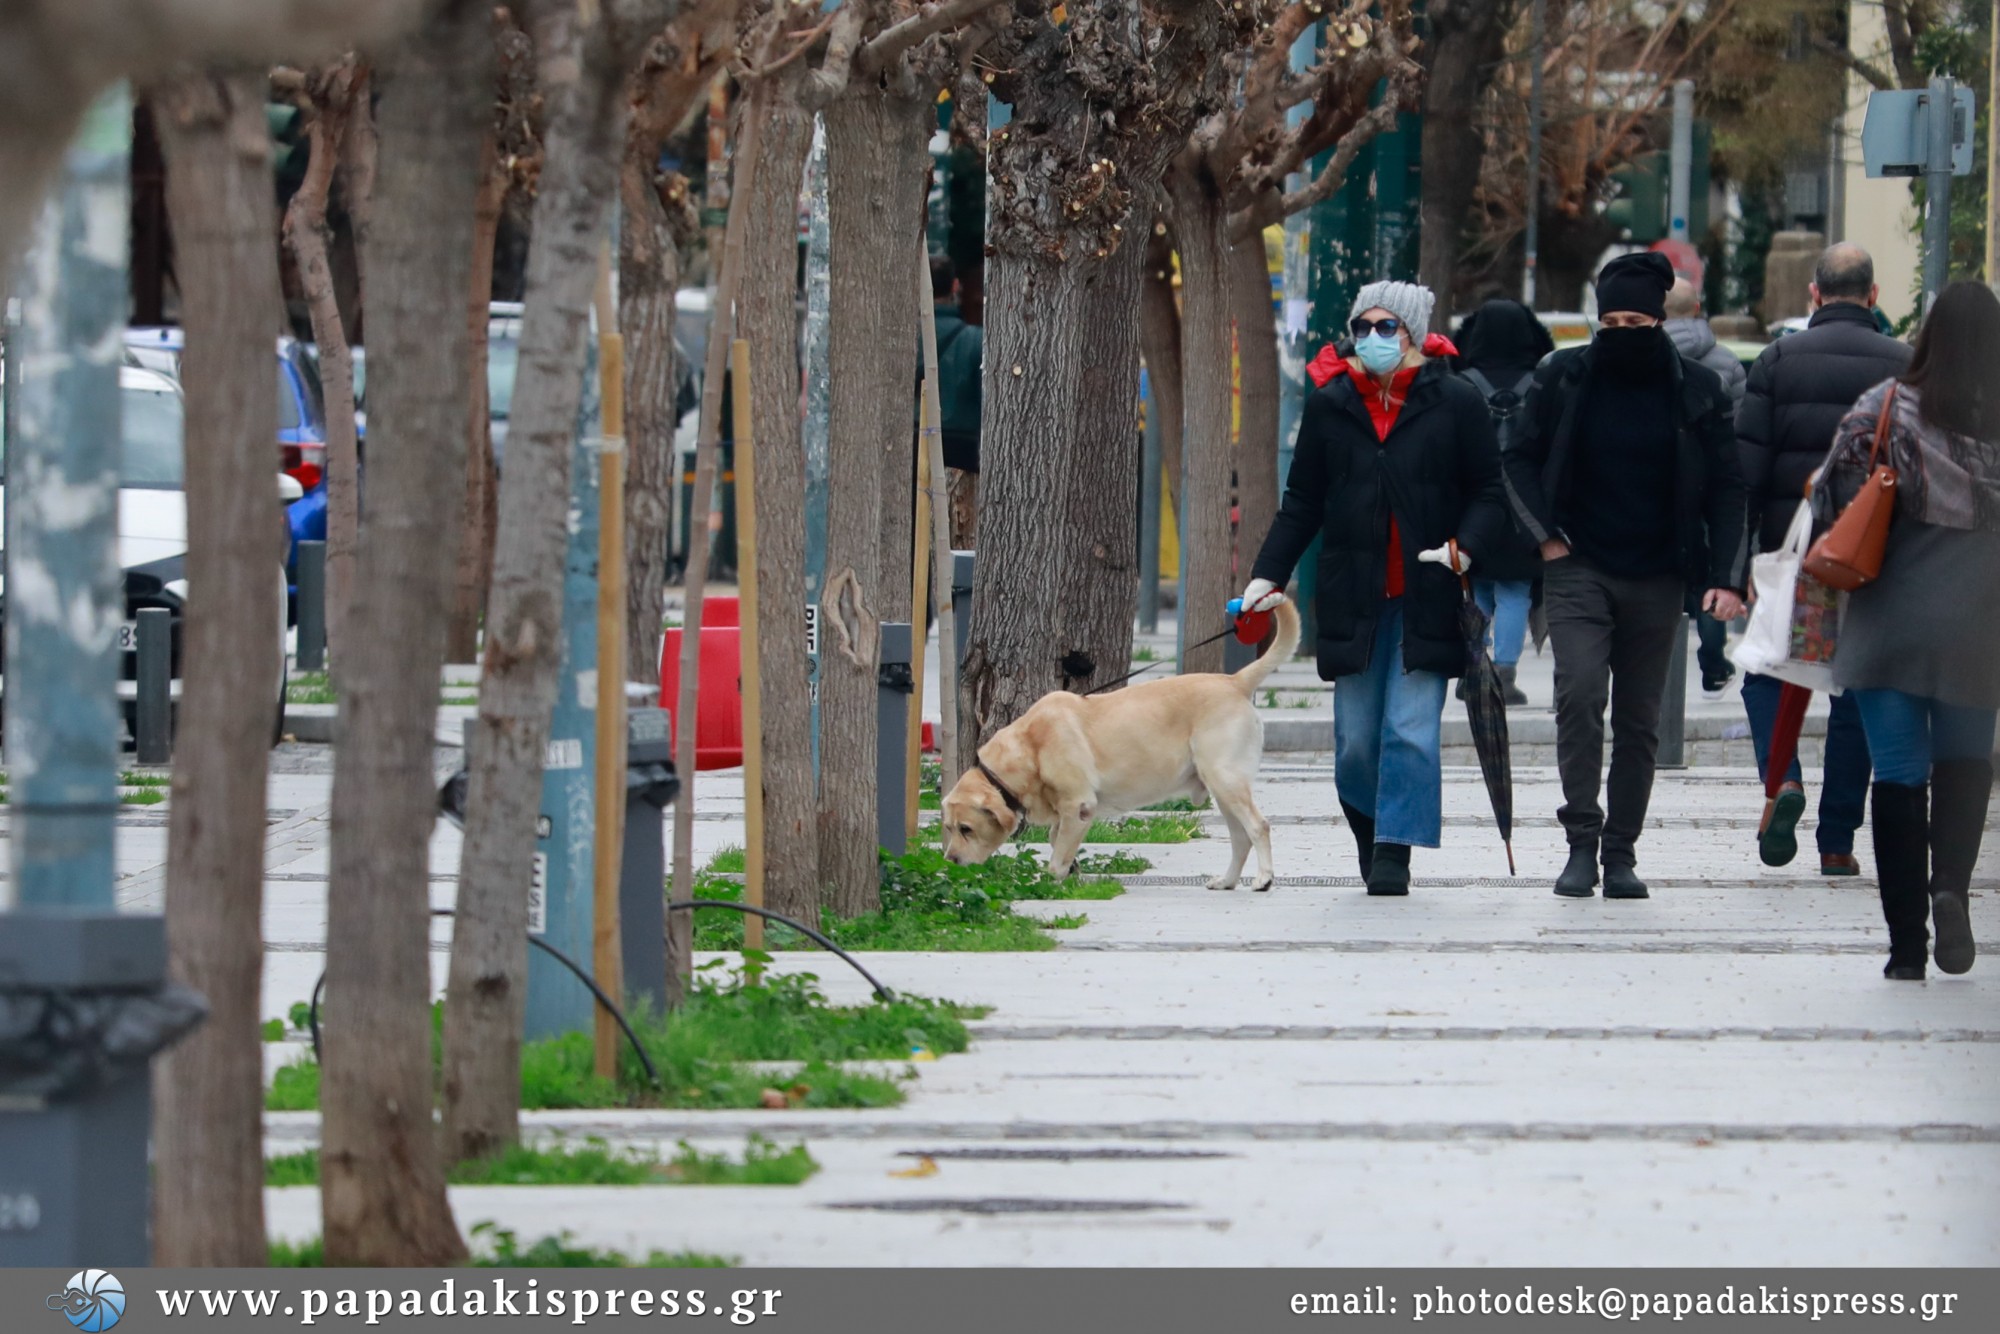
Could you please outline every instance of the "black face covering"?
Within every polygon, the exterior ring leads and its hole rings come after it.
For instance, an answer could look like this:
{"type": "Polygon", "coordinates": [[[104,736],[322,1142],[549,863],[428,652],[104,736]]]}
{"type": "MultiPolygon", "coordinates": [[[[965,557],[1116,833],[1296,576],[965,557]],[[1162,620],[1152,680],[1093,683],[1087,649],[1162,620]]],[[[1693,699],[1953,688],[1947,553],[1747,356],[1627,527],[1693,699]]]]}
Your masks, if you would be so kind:
{"type": "Polygon", "coordinates": [[[1665,356],[1669,341],[1665,332],[1659,325],[1633,328],[1602,327],[1595,336],[1596,361],[1611,374],[1630,379],[1643,378],[1666,367],[1665,356]]]}

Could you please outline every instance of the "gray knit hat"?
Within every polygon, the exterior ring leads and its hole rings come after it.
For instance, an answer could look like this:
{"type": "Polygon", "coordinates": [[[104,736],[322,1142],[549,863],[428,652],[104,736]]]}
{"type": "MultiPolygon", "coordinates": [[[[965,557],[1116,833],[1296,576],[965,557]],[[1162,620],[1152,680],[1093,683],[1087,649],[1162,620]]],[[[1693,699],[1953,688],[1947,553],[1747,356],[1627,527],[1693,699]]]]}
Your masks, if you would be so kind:
{"type": "Polygon", "coordinates": [[[1413,345],[1421,348],[1428,334],[1435,298],[1431,290],[1419,284],[1383,279],[1360,288],[1350,312],[1350,321],[1368,309],[1380,308],[1400,319],[1410,335],[1413,345]]]}

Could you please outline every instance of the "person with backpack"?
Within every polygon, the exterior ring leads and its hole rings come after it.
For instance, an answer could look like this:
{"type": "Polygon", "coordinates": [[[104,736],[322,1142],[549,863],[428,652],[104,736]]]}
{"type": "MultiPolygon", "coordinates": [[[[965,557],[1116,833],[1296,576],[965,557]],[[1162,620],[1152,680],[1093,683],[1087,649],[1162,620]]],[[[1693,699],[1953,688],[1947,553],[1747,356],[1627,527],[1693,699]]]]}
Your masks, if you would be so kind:
{"type": "MultiPolygon", "coordinates": [[[[1496,296],[1466,318],[1458,330],[1461,347],[1456,369],[1485,399],[1495,427],[1498,449],[1504,458],[1522,422],[1522,411],[1536,366],[1555,349],[1553,337],[1529,308],[1517,301],[1496,296]]],[[[1513,542],[1502,545],[1481,564],[1473,582],[1475,600],[1491,621],[1492,653],[1508,706],[1526,705],[1529,699],[1517,684],[1518,663],[1523,651],[1541,562],[1537,545],[1516,522],[1513,542]]]]}

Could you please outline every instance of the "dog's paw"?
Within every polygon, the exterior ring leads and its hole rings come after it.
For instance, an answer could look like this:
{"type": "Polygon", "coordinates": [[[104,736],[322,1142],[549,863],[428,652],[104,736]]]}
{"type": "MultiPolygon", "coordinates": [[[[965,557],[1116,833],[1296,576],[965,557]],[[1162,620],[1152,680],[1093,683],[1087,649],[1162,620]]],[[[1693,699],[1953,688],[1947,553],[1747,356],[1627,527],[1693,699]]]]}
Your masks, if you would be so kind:
{"type": "Polygon", "coordinates": [[[1233,890],[1238,882],[1233,878],[1221,876],[1209,879],[1206,883],[1206,888],[1213,891],[1224,891],[1233,890]]]}
{"type": "Polygon", "coordinates": [[[1268,892],[1274,884],[1274,877],[1258,877],[1250,882],[1249,887],[1253,892],[1268,892]]]}

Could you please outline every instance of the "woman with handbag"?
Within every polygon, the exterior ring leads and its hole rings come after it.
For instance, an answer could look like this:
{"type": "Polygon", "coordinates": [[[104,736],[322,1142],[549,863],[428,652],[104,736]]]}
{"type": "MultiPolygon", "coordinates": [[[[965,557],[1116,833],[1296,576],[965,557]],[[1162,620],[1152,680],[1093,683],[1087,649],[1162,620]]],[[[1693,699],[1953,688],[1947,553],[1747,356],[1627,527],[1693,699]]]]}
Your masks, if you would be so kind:
{"type": "Polygon", "coordinates": [[[1833,668],[1836,684],[1854,692],[1875,765],[1872,823],[1879,889],[1891,940],[1885,977],[1922,981],[1933,927],[1936,964],[1947,974],[1969,971],[1976,953],[1968,915],[1968,886],[1979,850],[1992,784],[1996,708],[2000,710],[2000,619],[1989,612],[2000,597],[2000,379],[1993,374],[1993,356],[2000,347],[2000,300],[1984,285],[1958,281],[1938,296],[1916,339],[1914,358],[1905,374],[1867,391],[1843,421],[1811,497],[1816,521],[1826,529],[1806,559],[1806,568],[1831,586],[1850,591],[1833,668]]]}

